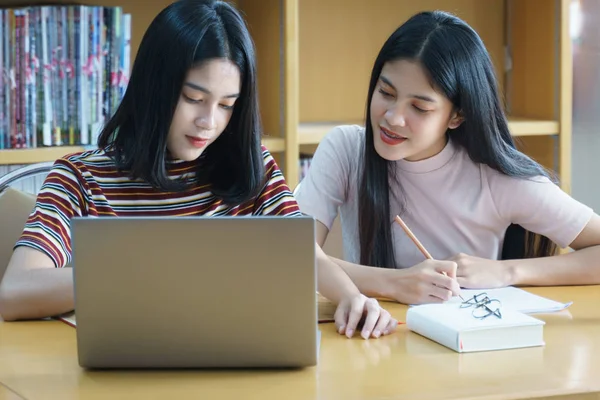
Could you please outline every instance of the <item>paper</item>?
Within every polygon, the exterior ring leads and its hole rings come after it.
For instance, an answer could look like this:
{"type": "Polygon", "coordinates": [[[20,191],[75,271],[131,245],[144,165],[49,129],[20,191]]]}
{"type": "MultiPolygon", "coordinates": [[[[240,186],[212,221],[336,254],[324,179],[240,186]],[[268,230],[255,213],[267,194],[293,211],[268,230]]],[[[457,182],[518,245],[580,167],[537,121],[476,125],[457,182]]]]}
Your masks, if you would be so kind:
{"type": "MultiPolygon", "coordinates": [[[[467,300],[478,294],[485,292],[490,299],[496,299],[500,301],[502,309],[517,311],[528,314],[539,313],[547,313],[560,311],[565,309],[570,306],[573,302],[562,303],[539,296],[528,292],[522,289],[514,287],[504,287],[506,288],[488,289],[461,289],[461,295],[464,300],[467,300]]],[[[454,297],[446,303],[460,303],[463,301],[458,297],[454,297]]]]}

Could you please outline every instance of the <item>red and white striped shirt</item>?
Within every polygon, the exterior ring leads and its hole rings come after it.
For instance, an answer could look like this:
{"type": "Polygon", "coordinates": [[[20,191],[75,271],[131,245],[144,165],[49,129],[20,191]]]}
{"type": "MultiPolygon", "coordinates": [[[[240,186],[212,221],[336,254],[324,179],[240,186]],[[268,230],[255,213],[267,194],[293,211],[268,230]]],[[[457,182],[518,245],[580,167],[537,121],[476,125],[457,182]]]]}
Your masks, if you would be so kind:
{"type": "MultiPolygon", "coordinates": [[[[39,192],[35,206],[27,221],[23,232],[15,246],[29,246],[44,252],[52,259],[57,267],[63,267],[71,261],[70,219],[75,216],[99,217],[104,216],[205,216],[266,215],[301,216],[298,206],[275,161],[267,149],[263,147],[263,158],[267,177],[265,186],[256,198],[236,206],[227,206],[212,194],[208,185],[197,185],[180,192],[165,192],[155,189],[143,180],[131,180],[126,174],[119,172],[115,164],[102,149],[73,154],[57,160],[39,192]]],[[[167,168],[169,177],[174,178],[193,175],[196,167],[196,161],[169,161],[167,168]]]]}

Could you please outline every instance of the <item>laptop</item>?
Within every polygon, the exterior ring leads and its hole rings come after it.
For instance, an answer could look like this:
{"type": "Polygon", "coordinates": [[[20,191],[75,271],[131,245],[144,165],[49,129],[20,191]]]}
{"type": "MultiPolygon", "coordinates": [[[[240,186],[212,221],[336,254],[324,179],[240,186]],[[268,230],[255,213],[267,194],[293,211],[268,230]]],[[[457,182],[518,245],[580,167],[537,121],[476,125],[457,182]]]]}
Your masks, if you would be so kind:
{"type": "Polygon", "coordinates": [[[316,283],[315,222],[312,217],[243,216],[239,217],[77,217],[72,219],[72,239],[77,345],[79,365],[85,368],[298,368],[316,365],[318,357],[316,283]]]}

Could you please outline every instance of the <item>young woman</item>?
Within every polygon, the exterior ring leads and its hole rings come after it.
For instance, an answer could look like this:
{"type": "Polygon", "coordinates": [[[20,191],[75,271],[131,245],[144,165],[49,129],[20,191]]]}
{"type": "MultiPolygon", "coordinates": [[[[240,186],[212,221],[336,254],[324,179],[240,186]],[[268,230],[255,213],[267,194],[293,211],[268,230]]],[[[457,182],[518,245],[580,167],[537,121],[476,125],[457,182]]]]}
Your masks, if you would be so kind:
{"type": "Polygon", "coordinates": [[[515,148],[499,98],[493,67],[484,45],[474,30],[458,18],[443,12],[423,12],[414,16],[394,32],[384,44],[375,62],[369,86],[365,126],[339,126],[327,135],[317,149],[308,173],[296,195],[301,211],[318,219],[318,244],[323,244],[339,209],[346,260],[335,260],[366,295],[391,298],[404,303],[440,302],[460,293],[460,288],[488,288],[512,285],[558,285],[600,283],[600,218],[592,210],[561,191],[541,166],[515,148]],[[427,260],[394,219],[400,216],[434,259],[427,260]],[[570,254],[556,255],[554,244],[576,250],[570,254]]]}
{"type": "MultiPolygon", "coordinates": [[[[16,246],[0,289],[0,312],[5,320],[46,317],[70,311],[74,308],[72,271],[63,268],[71,262],[70,219],[74,216],[104,216],[275,215],[300,216],[297,204],[273,158],[261,144],[254,51],[253,44],[243,20],[230,4],[219,1],[188,0],[173,3],[160,13],[149,27],[141,43],[127,90],[119,107],[99,136],[98,149],[67,156],[56,161],[38,196],[36,205],[16,246]]],[[[397,323],[377,302],[362,295],[341,268],[329,261],[318,246],[317,253],[321,260],[318,270],[319,292],[339,305],[336,318],[340,333],[351,336],[364,316],[364,331],[392,332],[397,323]]]]}

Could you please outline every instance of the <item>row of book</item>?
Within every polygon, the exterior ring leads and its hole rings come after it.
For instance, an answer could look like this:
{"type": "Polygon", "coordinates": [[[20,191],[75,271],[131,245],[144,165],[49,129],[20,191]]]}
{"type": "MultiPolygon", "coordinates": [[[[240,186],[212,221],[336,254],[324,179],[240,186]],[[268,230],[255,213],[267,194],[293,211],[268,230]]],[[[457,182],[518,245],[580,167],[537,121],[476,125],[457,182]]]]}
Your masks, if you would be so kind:
{"type": "Polygon", "coordinates": [[[308,154],[300,154],[299,163],[299,182],[301,182],[307,174],[311,163],[312,157],[312,155],[308,154]]]}
{"type": "Polygon", "coordinates": [[[116,109],[126,89],[130,68],[131,15],[124,13],[120,7],[109,7],[74,5],[58,6],[35,6],[0,9],[0,149],[13,148],[33,148],[45,146],[84,145],[93,143],[105,121],[116,109]]]}

